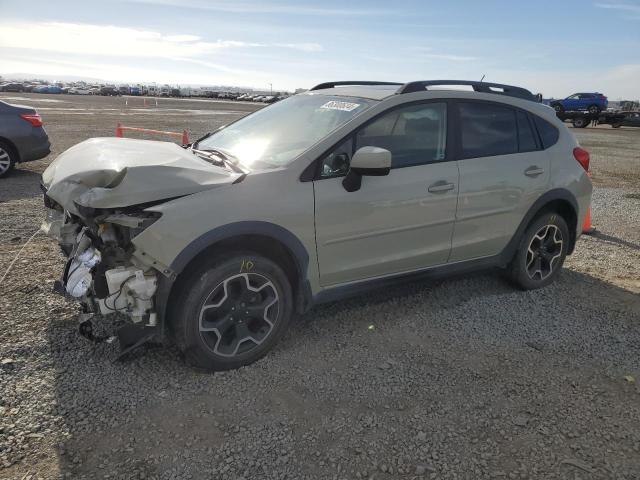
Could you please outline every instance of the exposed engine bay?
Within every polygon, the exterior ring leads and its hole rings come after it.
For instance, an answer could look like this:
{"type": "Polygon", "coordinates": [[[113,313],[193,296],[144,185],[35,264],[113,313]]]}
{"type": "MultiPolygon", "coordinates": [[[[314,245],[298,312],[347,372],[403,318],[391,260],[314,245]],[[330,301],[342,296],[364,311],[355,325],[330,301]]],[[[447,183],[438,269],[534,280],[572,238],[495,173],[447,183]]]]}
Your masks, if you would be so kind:
{"type": "MultiPolygon", "coordinates": [[[[158,218],[157,214],[129,209],[95,211],[85,219],[64,210],[45,195],[45,203],[47,207],[47,217],[42,229],[50,236],[57,240],[67,259],[63,275],[55,290],[82,303],[85,320],[118,313],[124,315],[129,323],[137,326],[153,328],[157,326],[157,316],[154,310],[154,296],[157,290],[159,270],[137,257],[142,257],[131,242],[134,237],[158,218]]],[[[85,323],[83,334],[91,338],[90,325],[85,323]]]]}

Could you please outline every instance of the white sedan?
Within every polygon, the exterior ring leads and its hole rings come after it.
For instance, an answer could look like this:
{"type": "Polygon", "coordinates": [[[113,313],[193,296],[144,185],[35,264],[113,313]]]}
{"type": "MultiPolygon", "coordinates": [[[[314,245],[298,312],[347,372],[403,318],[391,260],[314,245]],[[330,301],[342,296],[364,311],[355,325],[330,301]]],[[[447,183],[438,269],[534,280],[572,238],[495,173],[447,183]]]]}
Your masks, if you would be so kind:
{"type": "Polygon", "coordinates": [[[75,87],[70,89],[69,89],[68,93],[70,94],[79,95],[89,95],[92,93],[89,88],[75,87]]]}

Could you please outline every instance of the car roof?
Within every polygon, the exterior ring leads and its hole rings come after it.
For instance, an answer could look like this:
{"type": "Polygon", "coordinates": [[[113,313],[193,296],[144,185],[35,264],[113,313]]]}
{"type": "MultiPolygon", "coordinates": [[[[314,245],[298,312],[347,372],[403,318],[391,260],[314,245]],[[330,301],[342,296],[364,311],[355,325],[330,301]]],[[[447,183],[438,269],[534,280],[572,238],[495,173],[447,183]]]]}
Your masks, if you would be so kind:
{"type": "Polygon", "coordinates": [[[530,101],[541,102],[541,95],[535,95],[525,88],[509,85],[479,81],[459,80],[424,80],[405,83],[366,81],[340,81],[320,83],[307,92],[308,95],[345,96],[366,98],[376,100],[382,100],[391,96],[445,89],[448,90],[461,91],[448,87],[459,86],[469,87],[475,93],[484,93],[504,97],[513,97],[530,101]]]}
{"type": "Polygon", "coordinates": [[[558,120],[554,108],[532,99],[535,97],[531,94],[531,99],[523,98],[520,94],[516,96],[495,92],[493,90],[473,91],[450,88],[437,88],[421,89],[415,88],[405,94],[401,93],[402,89],[411,84],[405,84],[399,88],[398,85],[356,85],[338,86],[307,91],[302,95],[316,95],[358,98],[365,98],[380,101],[393,98],[400,100],[406,95],[407,102],[419,100],[440,99],[444,98],[480,100],[501,103],[522,108],[538,115],[550,121],[558,120]]]}

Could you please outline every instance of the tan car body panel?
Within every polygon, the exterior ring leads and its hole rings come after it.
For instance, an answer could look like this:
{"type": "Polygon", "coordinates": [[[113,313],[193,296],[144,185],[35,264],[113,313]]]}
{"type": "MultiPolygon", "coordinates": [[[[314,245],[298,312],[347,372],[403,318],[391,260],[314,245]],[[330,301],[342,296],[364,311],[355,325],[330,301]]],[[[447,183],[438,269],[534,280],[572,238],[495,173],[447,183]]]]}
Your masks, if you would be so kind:
{"type": "Polygon", "coordinates": [[[47,195],[73,213],[79,214],[75,204],[93,208],[118,208],[186,195],[231,183],[241,175],[213,165],[187,151],[174,143],[120,138],[92,138],[70,148],[57,157],[43,173],[43,183],[47,189],[47,195]]]}
{"type": "MultiPolygon", "coordinates": [[[[289,232],[299,240],[308,254],[307,278],[314,296],[327,287],[416,270],[450,261],[487,256],[498,253],[510,239],[528,209],[540,195],[553,188],[569,189],[579,204],[579,226],[583,222],[590,199],[591,183],[571,152],[577,142],[556,117],[553,109],[526,100],[485,93],[437,90],[390,96],[381,89],[335,88],[305,93],[309,95],[354,95],[385,98],[317,143],[284,168],[251,172],[241,181],[231,184],[238,177],[225,172],[207,175],[197,169],[184,172],[193,189],[191,194],[150,208],[163,216],[132,240],[136,247],[163,265],[172,266],[181,253],[197,244],[196,240],[217,229],[241,222],[272,223],[289,232]],[[450,197],[427,195],[428,181],[410,181],[410,168],[394,171],[387,177],[365,177],[360,191],[351,193],[340,190],[339,179],[302,182],[299,177],[307,167],[366,121],[394,106],[416,101],[442,99],[471,99],[498,102],[527,110],[556,125],[560,131],[559,143],[545,151],[513,156],[528,156],[525,161],[515,160],[508,169],[497,169],[494,173],[508,172],[505,180],[492,179],[491,169],[499,167],[504,158],[489,158],[486,165],[476,159],[421,166],[427,177],[431,172],[439,178],[460,169],[462,208],[458,210],[459,223],[454,227],[455,214],[450,197]],[[524,166],[534,161],[548,166],[544,176],[532,182],[520,172],[524,166]],[[469,236],[488,227],[494,230],[480,242],[473,245],[469,236]],[[393,246],[385,237],[390,233],[398,242],[400,251],[393,255],[393,246]],[[447,234],[452,240],[453,250],[445,255],[447,234]],[[336,211],[336,223],[331,225],[330,210],[336,211]],[[436,246],[428,246],[430,234],[436,239],[436,246]],[[355,235],[364,239],[362,243],[349,241],[355,235]],[[317,250],[321,252],[322,266],[318,268],[317,250]],[[403,202],[411,202],[409,208],[397,208],[403,202]],[[385,194],[373,192],[372,187],[380,187],[385,194]],[[320,273],[323,269],[328,273],[322,280],[320,273]],[[481,209],[473,205],[481,201],[481,209]],[[394,188],[396,179],[401,188],[394,188]],[[466,175],[476,176],[470,181],[466,175]]],[[[176,176],[155,175],[151,169],[145,169],[153,182],[153,188],[160,196],[175,189],[176,176]]],[[[86,205],[112,205],[108,192],[103,190],[86,205]]],[[[139,199],[134,185],[128,185],[132,205],[139,199]]]]}
{"type": "MultiPolygon", "coordinates": [[[[449,233],[454,238],[449,262],[494,255],[500,252],[511,238],[523,217],[540,195],[553,188],[566,188],[575,195],[579,205],[579,226],[583,222],[590,199],[591,185],[584,172],[571,153],[577,142],[551,109],[539,104],[514,98],[474,92],[436,90],[388,97],[341,127],[309,149],[284,169],[249,174],[245,180],[233,186],[203,192],[152,208],[165,214],[133,242],[168,266],[196,237],[233,222],[252,221],[272,222],[293,233],[303,244],[309,256],[308,279],[314,296],[326,288],[402,273],[408,273],[444,263],[440,246],[429,245],[427,235],[434,234],[439,242],[449,233]],[[299,177],[308,166],[360,126],[391,107],[414,101],[444,99],[497,101],[527,110],[556,125],[560,131],[559,142],[548,150],[514,155],[518,165],[508,169],[508,178],[492,189],[489,169],[499,166],[505,158],[472,159],[400,169],[385,177],[364,177],[361,190],[351,193],[344,191],[338,179],[326,179],[313,182],[301,182],[299,177]],[[474,218],[474,209],[462,208],[458,214],[463,221],[454,227],[450,220],[451,212],[447,198],[427,195],[428,181],[418,182],[425,196],[409,195],[414,203],[437,208],[430,216],[426,215],[432,208],[408,208],[400,215],[389,213],[389,205],[407,200],[404,183],[413,168],[431,169],[439,179],[452,163],[462,164],[460,180],[465,185],[470,181],[462,178],[462,172],[474,174],[473,169],[484,170],[482,177],[471,181],[469,189],[460,198],[470,206],[473,199],[484,197],[485,209],[504,212],[499,215],[484,215],[474,218]],[[465,245],[465,229],[468,233],[486,230],[488,221],[498,234],[484,242],[465,245]],[[317,212],[314,227],[314,182],[316,186],[315,208],[324,200],[335,206],[341,205],[335,224],[329,225],[330,213],[317,212]],[[379,202],[383,197],[374,195],[372,187],[396,186],[393,179],[401,180],[402,185],[395,199],[379,202]],[[544,175],[534,181],[523,175],[524,166],[530,162],[548,167],[544,175]],[[346,230],[339,230],[351,218],[350,226],[358,225],[355,235],[364,234],[365,242],[350,242],[346,230]],[[394,255],[389,240],[389,229],[393,238],[401,239],[399,251],[394,255]],[[327,247],[324,261],[316,254],[327,247]],[[525,183],[536,183],[535,188],[523,188],[525,183]],[[323,268],[328,272],[325,278],[320,275],[323,268]],[[423,248],[417,238],[425,239],[423,248]],[[456,229],[460,234],[458,241],[455,236],[456,229]]],[[[317,95],[338,95],[349,92],[338,88],[307,93],[317,95]]]]}

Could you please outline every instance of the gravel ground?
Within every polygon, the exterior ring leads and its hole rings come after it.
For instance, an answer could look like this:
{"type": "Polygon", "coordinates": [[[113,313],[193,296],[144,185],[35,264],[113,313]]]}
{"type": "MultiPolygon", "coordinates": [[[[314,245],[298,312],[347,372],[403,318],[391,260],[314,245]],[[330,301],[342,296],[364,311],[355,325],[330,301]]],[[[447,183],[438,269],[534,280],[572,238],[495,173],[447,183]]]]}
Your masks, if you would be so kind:
{"type": "MultiPolygon", "coordinates": [[[[259,363],[232,372],[205,374],[186,367],[172,347],[147,346],[124,361],[116,362],[116,344],[90,344],[77,334],[77,306],[51,293],[51,282],[61,274],[62,258],[50,241],[37,235],[0,289],[0,479],[50,478],[268,479],[640,479],[640,130],[599,127],[573,131],[591,152],[595,188],[592,208],[597,234],[582,238],[556,284],[534,292],[517,292],[493,272],[436,282],[408,284],[346,301],[318,307],[296,322],[279,346],[259,363]]],[[[163,100],[158,109],[123,109],[123,99],[36,96],[20,102],[34,104],[42,112],[55,148],[49,159],[21,166],[14,176],[0,182],[0,274],[41,222],[41,208],[38,186],[39,175],[54,155],[87,137],[111,134],[116,122],[203,133],[256,107],[233,103],[163,100]]]]}

